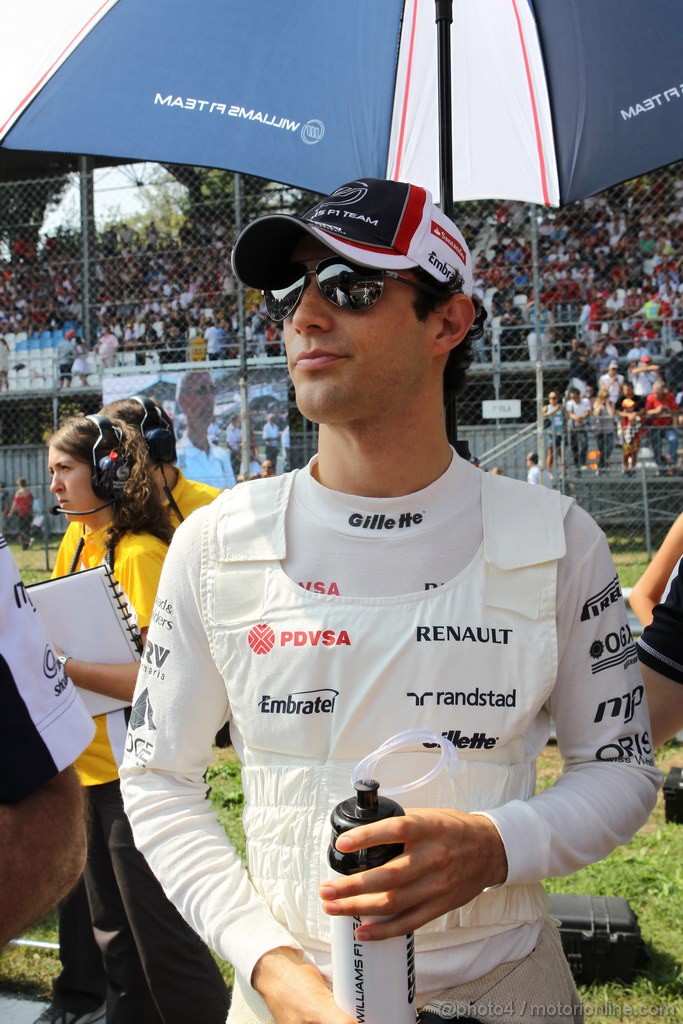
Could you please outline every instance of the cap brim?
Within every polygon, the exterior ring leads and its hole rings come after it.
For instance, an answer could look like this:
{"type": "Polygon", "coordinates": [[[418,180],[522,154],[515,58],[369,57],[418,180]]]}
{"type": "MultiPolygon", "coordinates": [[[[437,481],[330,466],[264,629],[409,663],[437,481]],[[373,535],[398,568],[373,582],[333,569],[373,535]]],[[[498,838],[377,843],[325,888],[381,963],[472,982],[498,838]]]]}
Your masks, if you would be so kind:
{"type": "Polygon", "coordinates": [[[408,269],[416,264],[406,256],[379,249],[372,250],[360,244],[334,236],[290,215],[269,215],[253,222],[244,229],[234,244],[232,254],[232,264],[235,274],[245,285],[261,289],[279,286],[281,282],[281,273],[285,266],[290,263],[293,250],[299,241],[309,236],[321,241],[326,247],[358,264],[379,269],[408,269]]]}

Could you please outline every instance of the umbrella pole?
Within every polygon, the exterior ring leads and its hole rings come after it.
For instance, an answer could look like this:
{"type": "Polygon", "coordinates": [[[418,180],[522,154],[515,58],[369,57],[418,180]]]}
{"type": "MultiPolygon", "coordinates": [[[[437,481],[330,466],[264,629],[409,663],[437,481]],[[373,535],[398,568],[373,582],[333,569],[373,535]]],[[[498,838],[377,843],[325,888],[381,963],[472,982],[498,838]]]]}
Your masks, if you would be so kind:
{"type": "MultiPolygon", "coordinates": [[[[453,169],[452,136],[451,39],[453,8],[452,0],[435,0],[435,17],[437,28],[438,66],[440,201],[441,208],[448,217],[453,218],[453,169]]],[[[445,420],[448,439],[460,456],[468,460],[471,458],[468,442],[457,438],[457,404],[455,395],[450,395],[445,402],[445,420]]]]}
{"type": "Polygon", "coordinates": [[[435,0],[437,33],[438,57],[439,138],[440,200],[441,208],[447,217],[453,218],[453,165],[452,142],[452,97],[451,74],[451,34],[453,17],[452,12],[452,0],[435,0]]]}

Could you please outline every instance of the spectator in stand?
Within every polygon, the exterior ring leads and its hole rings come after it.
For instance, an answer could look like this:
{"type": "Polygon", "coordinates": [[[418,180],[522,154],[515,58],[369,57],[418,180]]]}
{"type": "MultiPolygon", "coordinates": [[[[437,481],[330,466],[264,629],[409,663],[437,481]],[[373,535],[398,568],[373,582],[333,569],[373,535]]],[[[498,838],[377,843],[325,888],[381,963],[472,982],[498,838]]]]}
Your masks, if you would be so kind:
{"type": "Polygon", "coordinates": [[[594,433],[599,454],[597,470],[598,476],[609,468],[609,461],[614,448],[616,427],[615,416],[615,402],[612,398],[609,388],[604,386],[599,388],[597,396],[593,399],[591,424],[594,433]]]}
{"type": "Polygon", "coordinates": [[[662,380],[655,384],[653,392],[645,397],[644,412],[644,419],[648,434],[648,438],[657,466],[658,475],[665,473],[673,476],[678,460],[678,432],[675,425],[680,421],[680,410],[675,398],[668,387],[662,380]]]}
{"type": "Polygon", "coordinates": [[[275,475],[275,466],[274,462],[269,459],[265,459],[261,464],[260,477],[271,477],[275,475]]]}
{"type": "Polygon", "coordinates": [[[618,431],[622,444],[623,465],[622,470],[625,476],[634,476],[640,444],[642,428],[642,413],[644,402],[640,397],[635,395],[632,384],[625,380],[622,390],[622,397],[616,402],[616,412],[619,419],[618,431]]]}
{"type": "Polygon", "coordinates": [[[493,322],[494,329],[499,328],[500,357],[501,361],[513,361],[521,359],[523,354],[521,348],[525,326],[523,315],[520,308],[513,300],[508,298],[504,301],[504,305],[500,314],[493,322]]]}
{"type": "Polygon", "coordinates": [[[22,549],[26,550],[32,546],[31,530],[33,515],[33,506],[34,498],[25,478],[21,476],[17,479],[15,493],[7,517],[7,521],[16,515],[18,526],[18,539],[22,545],[22,549]]]}
{"type": "Polygon", "coordinates": [[[652,362],[652,358],[647,354],[643,354],[640,358],[638,362],[632,363],[629,367],[629,377],[633,385],[635,394],[644,399],[653,392],[655,386],[661,379],[659,367],[652,362]]]}
{"type": "Polygon", "coordinates": [[[551,489],[554,485],[554,481],[551,473],[546,469],[541,474],[541,469],[539,465],[539,458],[537,453],[533,451],[528,453],[526,461],[527,467],[527,482],[532,485],[539,485],[543,484],[551,489]]]}
{"type": "Polygon", "coordinates": [[[71,383],[73,370],[72,371],[75,354],[75,331],[69,330],[59,342],[57,348],[57,357],[59,376],[59,387],[69,387],[71,383]]]}
{"type": "Polygon", "coordinates": [[[80,385],[84,387],[88,386],[88,377],[91,373],[91,369],[88,357],[89,355],[89,349],[84,339],[77,334],[74,340],[74,347],[75,357],[72,366],[72,375],[79,377],[80,385]]]}
{"type": "Polygon", "coordinates": [[[160,352],[160,362],[163,364],[185,362],[187,353],[186,348],[186,338],[183,334],[180,327],[177,323],[171,323],[167,327],[160,352]]]}
{"type": "Polygon", "coordinates": [[[226,333],[222,326],[218,326],[215,322],[210,321],[204,333],[206,340],[206,350],[208,359],[214,361],[224,358],[224,351],[226,340],[226,333]]]}
{"type": "Polygon", "coordinates": [[[116,364],[116,355],[120,344],[119,339],[113,331],[111,326],[107,326],[98,341],[97,349],[103,368],[113,368],[116,364]]]}
{"type": "Polygon", "coordinates": [[[541,303],[538,316],[536,317],[534,302],[526,304],[526,321],[532,329],[526,336],[529,358],[531,362],[541,359],[545,362],[554,357],[553,343],[554,329],[554,318],[552,312],[541,303]]]}
{"type": "Polygon", "coordinates": [[[590,359],[594,366],[597,374],[601,375],[607,372],[610,362],[618,359],[618,353],[615,347],[610,344],[610,352],[607,351],[608,344],[606,338],[601,336],[590,351],[590,359]]]}
{"type": "Polygon", "coordinates": [[[207,342],[204,330],[200,325],[195,334],[190,337],[188,345],[188,361],[193,362],[205,361],[207,357],[207,342]]]}
{"type": "Polygon", "coordinates": [[[622,392],[622,386],[624,382],[624,376],[619,373],[619,365],[616,360],[612,360],[609,364],[606,372],[599,377],[598,384],[599,390],[605,389],[612,403],[616,403],[622,392]]]}
{"type": "Polygon", "coordinates": [[[590,358],[587,345],[583,340],[572,338],[568,362],[569,380],[569,386],[575,388],[581,395],[585,389],[586,385],[594,385],[596,378],[595,370],[590,358]]]}
{"type": "Polygon", "coordinates": [[[277,415],[273,412],[268,412],[262,433],[262,438],[264,443],[265,459],[271,461],[276,464],[281,445],[281,432],[277,420],[277,415]]]}
{"type": "Polygon", "coordinates": [[[526,338],[529,361],[534,362],[538,361],[547,362],[553,358],[553,351],[550,336],[541,329],[539,338],[539,334],[535,328],[531,328],[533,329],[527,333],[526,338]]]}
{"type": "Polygon", "coordinates": [[[265,331],[266,345],[266,355],[269,357],[276,357],[282,355],[282,345],[281,332],[278,325],[274,324],[272,321],[268,321],[265,331]]]}
{"type": "Polygon", "coordinates": [[[625,358],[628,363],[637,363],[644,357],[650,358],[651,354],[650,350],[646,344],[636,339],[634,339],[633,343],[627,352],[625,358]]]}
{"type": "Polygon", "coordinates": [[[542,411],[545,420],[546,438],[546,469],[551,470],[555,461],[561,467],[563,456],[563,446],[565,427],[565,411],[558,392],[554,390],[548,394],[548,401],[544,406],[542,411]]]}
{"type": "Polygon", "coordinates": [[[591,402],[583,396],[577,387],[570,387],[565,405],[565,412],[572,455],[575,468],[579,474],[586,465],[588,446],[588,427],[592,412],[591,402]]]}
{"type": "Polygon", "coordinates": [[[5,337],[0,337],[0,392],[3,390],[9,390],[9,384],[8,379],[9,371],[10,349],[5,337]]]}

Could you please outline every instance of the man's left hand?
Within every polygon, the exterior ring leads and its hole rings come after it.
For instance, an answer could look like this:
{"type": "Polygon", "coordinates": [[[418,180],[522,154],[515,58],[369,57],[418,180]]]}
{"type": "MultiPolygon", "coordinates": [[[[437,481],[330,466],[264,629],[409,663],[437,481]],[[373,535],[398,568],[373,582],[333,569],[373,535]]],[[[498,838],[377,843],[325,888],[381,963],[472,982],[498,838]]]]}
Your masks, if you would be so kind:
{"type": "Polygon", "coordinates": [[[385,865],[345,877],[336,877],[324,883],[319,892],[325,912],[330,915],[392,916],[390,921],[359,926],[355,934],[359,940],[377,940],[405,934],[454,909],[465,905],[487,887],[503,883],[507,876],[507,861],[503,844],[495,825],[485,816],[444,809],[411,809],[404,816],[357,827],[340,836],[336,845],[340,852],[349,853],[377,845],[402,843],[405,851],[385,865]]]}

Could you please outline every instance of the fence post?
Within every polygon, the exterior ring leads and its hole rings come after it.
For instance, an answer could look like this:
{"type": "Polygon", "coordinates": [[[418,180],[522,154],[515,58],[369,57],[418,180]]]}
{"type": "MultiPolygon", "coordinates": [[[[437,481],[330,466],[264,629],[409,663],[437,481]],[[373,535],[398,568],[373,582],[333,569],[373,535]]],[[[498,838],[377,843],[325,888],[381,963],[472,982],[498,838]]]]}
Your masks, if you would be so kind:
{"type": "Polygon", "coordinates": [[[91,350],[95,345],[96,317],[93,311],[93,258],[95,251],[95,228],[93,174],[93,157],[78,156],[79,176],[82,279],[82,325],[83,337],[91,350]]]}
{"type": "Polygon", "coordinates": [[[544,382],[543,373],[543,351],[540,300],[540,283],[538,249],[538,217],[536,205],[530,203],[529,208],[532,261],[532,289],[534,309],[533,326],[536,339],[536,365],[535,369],[536,395],[536,415],[537,451],[541,472],[540,476],[542,484],[546,484],[545,473],[546,460],[545,455],[543,417],[544,382]]]}
{"type": "MultiPolygon", "coordinates": [[[[238,307],[238,332],[240,371],[239,384],[241,423],[241,468],[244,479],[248,479],[251,460],[251,428],[249,412],[248,389],[248,365],[245,326],[245,287],[239,279],[237,283],[238,307]]],[[[241,177],[240,173],[234,173],[234,184],[235,232],[236,237],[240,234],[242,227],[242,200],[241,177]]]]}
{"type": "Polygon", "coordinates": [[[653,556],[652,543],[650,514],[648,498],[647,479],[645,466],[641,463],[641,478],[642,496],[644,516],[644,521],[645,543],[648,560],[651,560],[653,556]]]}

